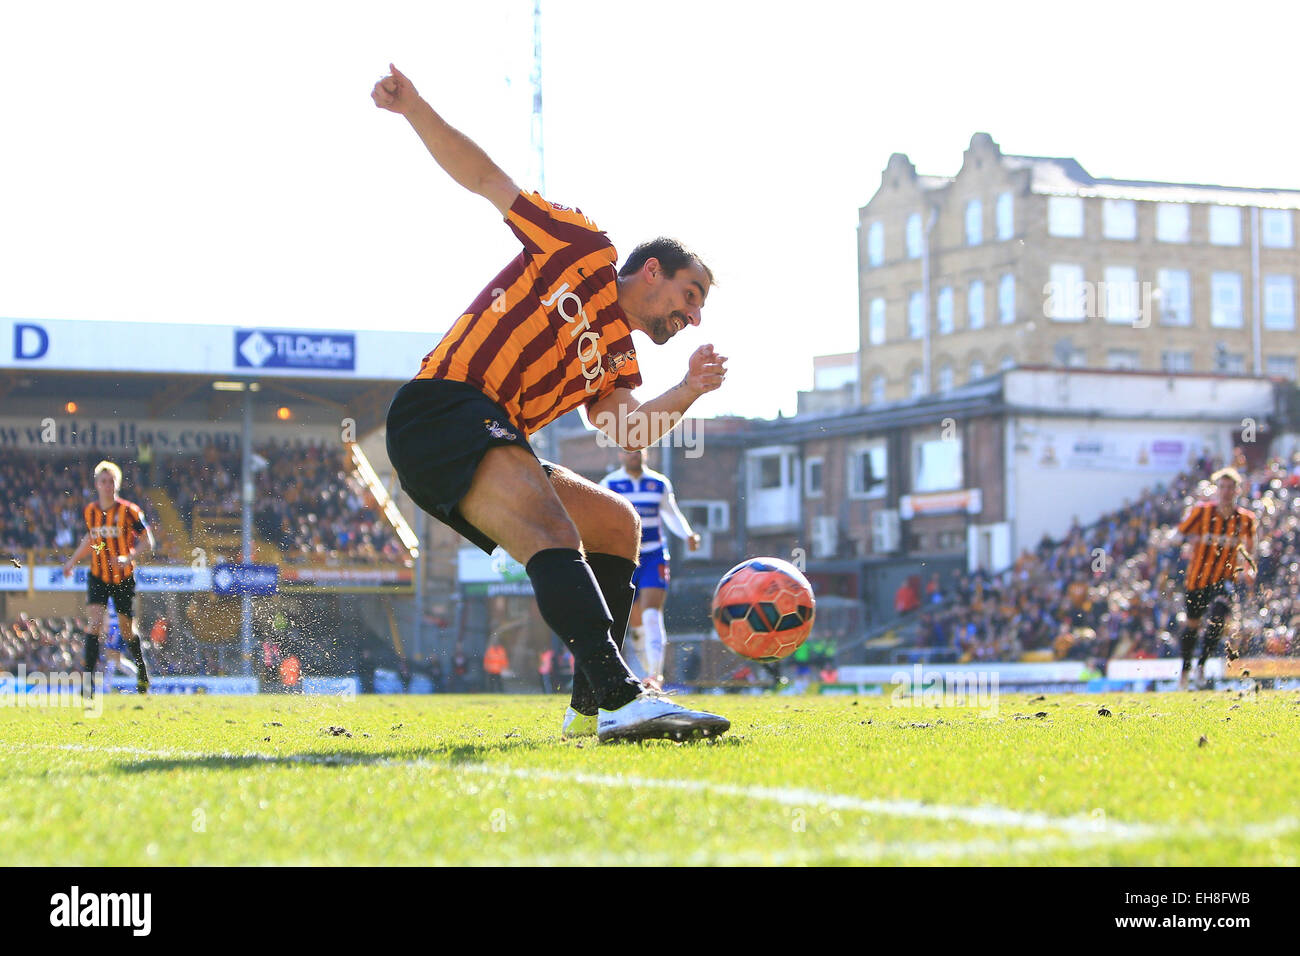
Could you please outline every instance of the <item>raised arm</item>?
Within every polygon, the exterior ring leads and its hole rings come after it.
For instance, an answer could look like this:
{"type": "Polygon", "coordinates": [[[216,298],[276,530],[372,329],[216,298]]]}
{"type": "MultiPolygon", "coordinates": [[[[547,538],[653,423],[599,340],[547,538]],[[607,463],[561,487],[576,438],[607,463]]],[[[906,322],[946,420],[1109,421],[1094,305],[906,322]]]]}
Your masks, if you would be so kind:
{"type": "Polygon", "coordinates": [[[409,79],[390,63],[390,74],[376,83],[371,95],[378,107],[405,116],[435,160],[458,184],[490,201],[504,217],[520,192],[519,188],[508,175],[497,166],[479,146],[458,130],[446,123],[418,93],[409,79]]]}
{"type": "Polygon", "coordinates": [[[727,357],[716,354],[711,344],[702,346],[692,355],[687,374],[681,383],[656,398],[644,403],[637,403],[630,389],[621,388],[588,406],[588,416],[592,425],[603,432],[621,447],[629,451],[636,451],[653,444],[677,426],[686,411],[699,397],[720,387],[725,377],[727,357]]]}
{"type": "Polygon", "coordinates": [[[661,518],[664,525],[677,536],[687,542],[689,551],[695,552],[701,544],[701,536],[692,529],[686,517],[681,511],[673,492],[669,491],[661,506],[661,518]]]}

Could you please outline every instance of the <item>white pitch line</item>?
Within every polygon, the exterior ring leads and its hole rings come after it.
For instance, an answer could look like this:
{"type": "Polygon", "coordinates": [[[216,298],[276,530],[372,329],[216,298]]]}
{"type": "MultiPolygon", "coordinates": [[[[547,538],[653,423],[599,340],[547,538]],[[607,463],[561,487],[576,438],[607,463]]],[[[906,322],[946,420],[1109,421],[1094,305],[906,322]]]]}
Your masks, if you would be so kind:
{"type": "Polygon", "coordinates": [[[109,753],[165,759],[235,759],[320,765],[409,767],[528,780],[546,780],[588,786],[645,790],[661,789],[775,803],[792,808],[815,807],[873,815],[962,823],[982,827],[1052,831],[1099,837],[1126,839],[1150,839],[1164,835],[1164,829],[1156,825],[1120,823],[1108,820],[1101,824],[1090,816],[1057,817],[987,805],[968,807],[926,803],[912,800],[879,800],[813,790],[722,784],[700,780],[651,778],[613,774],[597,774],[478,764],[453,764],[432,759],[398,760],[344,754],[280,755],[251,752],[203,752],[78,744],[38,744],[34,746],[66,751],[109,753]]]}
{"type": "MultiPolygon", "coordinates": [[[[917,860],[967,857],[1003,852],[1030,854],[1065,848],[1089,848],[1103,843],[1188,837],[1204,839],[1234,837],[1251,842],[1268,839],[1300,829],[1300,819],[1292,818],[1226,827],[1126,823],[1081,816],[1057,817],[987,805],[969,807],[925,803],[909,800],[878,800],[812,790],[719,784],[708,781],[669,779],[477,764],[456,764],[430,759],[401,760],[352,754],[280,755],[257,752],[209,752],[77,744],[32,744],[36,747],[74,752],[113,753],[144,757],[198,760],[225,759],[330,766],[371,766],[425,769],[527,780],[547,780],[584,786],[670,790],[777,803],[794,808],[815,807],[874,815],[961,823],[981,827],[1063,832],[1068,837],[1030,840],[906,843],[887,846],[871,843],[835,851],[864,861],[899,856],[917,860]]],[[[737,862],[774,862],[769,854],[735,854],[737,862]]],[[[823,857],[824,853],[815,850],[805,854],[795,851],[788,862],[823,857]]],[[[0,749],[17,750],[20,746],[0,744],[0,749]]]]}

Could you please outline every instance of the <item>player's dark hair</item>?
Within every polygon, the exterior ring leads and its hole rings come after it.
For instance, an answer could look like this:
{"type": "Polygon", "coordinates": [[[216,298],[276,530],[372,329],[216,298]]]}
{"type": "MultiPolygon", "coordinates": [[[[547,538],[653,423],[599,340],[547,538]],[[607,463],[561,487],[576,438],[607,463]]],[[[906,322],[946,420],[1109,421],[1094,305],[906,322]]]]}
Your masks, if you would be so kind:
{"type": "Polygon", "coordinates": [[[624,277],[631,275],[640,270],[648,259],[656,258],[668,278],[672,278],[678,270],[693,261],[699,263],[708,278],[710,285],[718,284],[709,268],[697,255],[687,250],[676,238],[660,237],[638,245],[631,253],[619,271],[619,276],[624,277]]]}

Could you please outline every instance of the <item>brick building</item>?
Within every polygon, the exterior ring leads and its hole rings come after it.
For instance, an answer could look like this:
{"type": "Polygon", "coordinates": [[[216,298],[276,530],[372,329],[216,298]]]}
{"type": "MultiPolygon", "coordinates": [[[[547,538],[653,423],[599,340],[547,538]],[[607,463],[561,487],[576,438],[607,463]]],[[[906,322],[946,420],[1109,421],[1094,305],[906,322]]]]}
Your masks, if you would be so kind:
{"type": "Polygon", "coordinates": [[[1296,380],[1300,346],[1296,318],[1300,262],[1295,233],[1300,191],[1097,179],[1073,159],[1005,155],[987,134],[977,133],[955,177],[921,176],[903,153],[891,156],[876,194],[860,211],[859,251],[862,403],[874,404],[943,391],[1017,364],[1252,375],[1296,380]]]}

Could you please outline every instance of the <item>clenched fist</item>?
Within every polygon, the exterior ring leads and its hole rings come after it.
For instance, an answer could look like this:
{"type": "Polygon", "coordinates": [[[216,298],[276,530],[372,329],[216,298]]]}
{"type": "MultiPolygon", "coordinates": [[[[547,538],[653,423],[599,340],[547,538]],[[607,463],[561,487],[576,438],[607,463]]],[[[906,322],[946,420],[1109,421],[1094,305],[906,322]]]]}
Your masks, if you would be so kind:
{"type": "Polygon", "coordinates": [[[390,63],[390,74],[380,79],[375,85],[371,95],[378,107],[404,115],[419,98],[418,93],[409,79],[390,63]]]}

